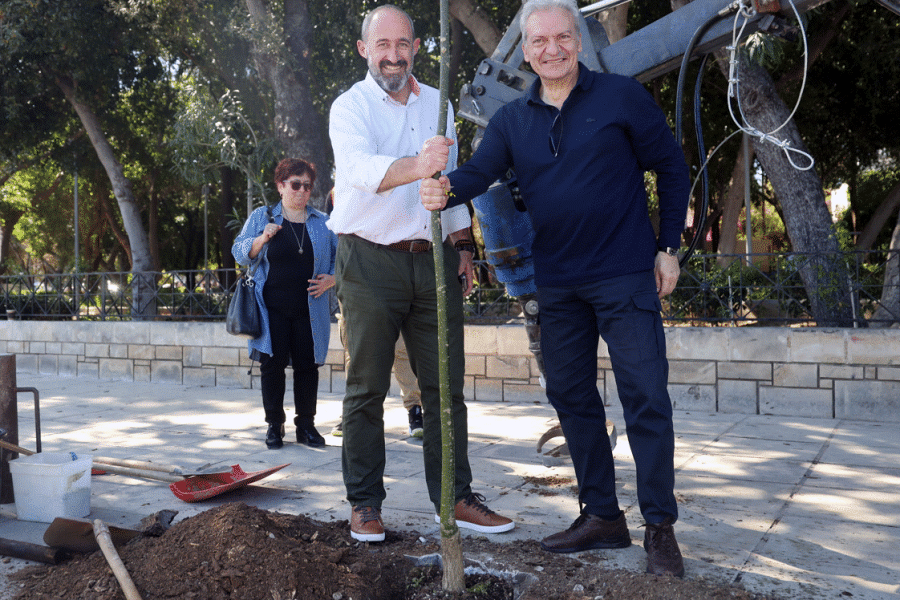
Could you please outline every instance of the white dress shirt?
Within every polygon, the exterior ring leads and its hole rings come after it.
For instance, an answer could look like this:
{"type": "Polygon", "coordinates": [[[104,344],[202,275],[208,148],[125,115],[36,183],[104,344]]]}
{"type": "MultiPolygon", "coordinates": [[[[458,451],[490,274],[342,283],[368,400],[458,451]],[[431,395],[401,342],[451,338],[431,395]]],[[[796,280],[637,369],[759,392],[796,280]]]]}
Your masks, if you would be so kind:
{"type": "MultiPolygon", "coordinates": [[[[436,135],[440,101],[438,89],[416,82],[412,76],[413,90],[405,105],[393,100],[367,72],[366,78],[353,86],[334,101],[330,110],[329,133],[335,159],[335,188],[334,209],[327,224],[336,234],[353,234],[373,242],[385,245],[405,240],[420,239],[431,240],[431,215],[421,204],[418,180],[380,193],[376,192],[391,164],[399,158],[417,156],[426,140],[436,135]]],[[[443,237],[472,225],[467,206],[462,205],[442,212],[443,237]]],[[[446,137],[456,140],[452,107],[448,101],[448,120],[446,137]]],[[[456,168],[458,147],[455,143],[450,149],[447,173],[456,168]]]]}

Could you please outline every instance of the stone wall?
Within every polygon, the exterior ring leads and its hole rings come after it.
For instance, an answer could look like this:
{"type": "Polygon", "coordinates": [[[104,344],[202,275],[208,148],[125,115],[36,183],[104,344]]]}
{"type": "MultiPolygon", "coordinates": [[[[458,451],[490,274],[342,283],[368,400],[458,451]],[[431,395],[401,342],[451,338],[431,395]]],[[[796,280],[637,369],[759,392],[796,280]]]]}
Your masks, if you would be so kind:
{"type": "MultiPolygon", "coordinates": [[[[670,366],[670,392],[675,409],[685,410],[900,422],[900,329],[732,328],[667,327],[666,331],[670,366]]],[[[257,364],[252,370],[244,341],[227,334],[222,323],[0,321],[0,353],[16,354],[17,370],[22,373],[193,385],[259,388],[257,364]]],[[[524,327],[520,325],[466,326],[466,398],[482,401],[545,401],[535,360],[529,351],[524,327]]],[[[322,391],[339,392],[344,388],[343,353],[335,324],[326,365],[319,371],[322,391]]],[[[604,344],[598,350],[598,385],[607,402],[617,402],[617,390],[604,344]]]]}

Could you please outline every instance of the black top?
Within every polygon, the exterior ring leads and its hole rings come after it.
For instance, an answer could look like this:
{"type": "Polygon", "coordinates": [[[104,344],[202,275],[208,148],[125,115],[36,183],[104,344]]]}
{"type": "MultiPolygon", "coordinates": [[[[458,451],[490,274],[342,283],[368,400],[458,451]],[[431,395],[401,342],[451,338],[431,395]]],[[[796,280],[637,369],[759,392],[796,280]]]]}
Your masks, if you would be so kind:
{"type": "Polygon", "coordinates": [[[309,317],[308,296],[308,281],[313,275],[314,258],[312,245],[304,223],[293,223],[284,218],[282,228],[268,243],[268,251],[269,270],[263,291],[264,302],[269,311],[275,311],[290,317],[309,317]],[[299,252],[298,241],[302,243],[303,253],[299,252]]]}

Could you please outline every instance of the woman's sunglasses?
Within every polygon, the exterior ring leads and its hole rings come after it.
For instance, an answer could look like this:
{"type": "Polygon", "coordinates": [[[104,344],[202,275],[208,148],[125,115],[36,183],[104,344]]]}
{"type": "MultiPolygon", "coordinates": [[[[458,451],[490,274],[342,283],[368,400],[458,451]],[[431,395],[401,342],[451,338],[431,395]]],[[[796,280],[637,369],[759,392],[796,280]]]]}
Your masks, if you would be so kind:
{"type": "Polygon", "coordinates": [[[286,181],[283,183],[288,183],[293,190],[298,192],[301,188],[305,191],[311,191],[313,184],[310,182],[304,182],[296,180],[286,181]]]}

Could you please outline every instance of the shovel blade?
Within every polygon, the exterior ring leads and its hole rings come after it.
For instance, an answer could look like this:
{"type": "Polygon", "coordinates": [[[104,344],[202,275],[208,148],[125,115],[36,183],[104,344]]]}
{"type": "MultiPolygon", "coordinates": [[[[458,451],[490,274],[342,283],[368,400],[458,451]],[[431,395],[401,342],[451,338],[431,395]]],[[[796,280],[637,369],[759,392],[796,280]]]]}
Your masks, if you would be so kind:
{"type": "MultiPolygon", "coordinates": [[[[43,538],[47,546],[64,549],[75,552],[89,553],[101,549],[94,535],[93,523],[89,521],[56,517],[45,532],[43,538]]],[[[116,547],[120,547],[141,533],[139,531],[112,526],[108,526],[113,543],[116,547]]]]}
{"type": "Polygon", "coordinates": [[[233,465],[230,472],[213,473],[204,475],[194,476],[170,484],[170,489],[180,499],[186,502],[195,502],[207,499],[248,485],[266,477],[291,464],[289,463],[253,472],[244,472],[239,465],[233,465]]]}

